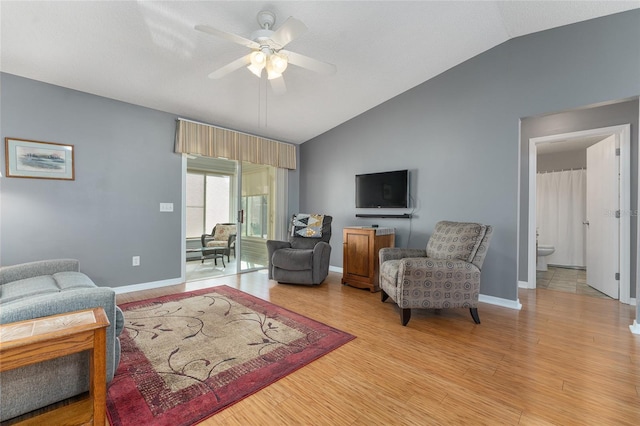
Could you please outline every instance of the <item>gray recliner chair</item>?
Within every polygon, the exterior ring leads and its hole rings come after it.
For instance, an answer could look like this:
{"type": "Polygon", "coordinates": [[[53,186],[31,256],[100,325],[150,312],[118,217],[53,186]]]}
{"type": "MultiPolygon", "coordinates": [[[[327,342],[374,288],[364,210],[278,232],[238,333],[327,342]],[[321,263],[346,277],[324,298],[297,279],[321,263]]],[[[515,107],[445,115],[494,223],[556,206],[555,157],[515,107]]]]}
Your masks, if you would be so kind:
{"type": "Polygon", "coordinates": [[[289,241],[268,240],[267,245],[269,264],[269,278],[282,283],[314,285],[320,284],[328,275],[331,247],[329,243],[331,236],[331,227],[332,217],[325,215],[315,215],[300,214],[293,215],[289,230],[289,241]],[[309,226],[305,226],[308,222],[309,226]]]}

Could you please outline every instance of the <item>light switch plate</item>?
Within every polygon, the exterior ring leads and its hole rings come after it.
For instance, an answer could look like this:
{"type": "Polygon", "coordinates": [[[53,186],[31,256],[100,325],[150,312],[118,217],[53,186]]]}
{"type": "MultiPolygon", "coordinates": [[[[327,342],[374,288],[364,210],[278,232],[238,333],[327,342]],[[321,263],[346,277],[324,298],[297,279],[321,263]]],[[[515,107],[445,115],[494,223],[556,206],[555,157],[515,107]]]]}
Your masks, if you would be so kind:
{"type": "Polygon", "coordinates": [[[160,212],[173,212],[173,203],[160,203],[160,212]]]}

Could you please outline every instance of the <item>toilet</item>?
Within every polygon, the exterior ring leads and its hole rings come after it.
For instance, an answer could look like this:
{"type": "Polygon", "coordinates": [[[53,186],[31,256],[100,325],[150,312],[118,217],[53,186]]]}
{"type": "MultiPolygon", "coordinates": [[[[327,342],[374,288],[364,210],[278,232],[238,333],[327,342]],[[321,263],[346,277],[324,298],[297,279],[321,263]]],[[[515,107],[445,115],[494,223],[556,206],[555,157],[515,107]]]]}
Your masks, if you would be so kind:
{"type": "Polygon", "coordinates": [[[547,262],[547,257],[555,252],[555,247],[551,245],[545,245],[539,244],[537,248],[537,262],[536,271],[548,271],[547,262]]]}

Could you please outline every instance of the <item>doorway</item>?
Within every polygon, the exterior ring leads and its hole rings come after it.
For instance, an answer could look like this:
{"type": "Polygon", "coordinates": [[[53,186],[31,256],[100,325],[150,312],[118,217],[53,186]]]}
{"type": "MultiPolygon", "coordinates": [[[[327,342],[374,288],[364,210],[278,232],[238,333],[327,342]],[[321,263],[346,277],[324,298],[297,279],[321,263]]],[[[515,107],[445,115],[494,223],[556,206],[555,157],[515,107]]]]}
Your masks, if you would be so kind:
{"type": "Polygon", "coordinates": [[[186,160],[185,211],[186,246],[185,273],[186,282],[234,274],[238,271],[236,258],[240,250],[229,250],[227,256],[210,256],[211,252],[202,252],[204,238],[205,243],[211,239],[214,228],[217,224],[230,224],[236,222],[237,188],[237,167],[236,162],[227,160],[207,157],[188,155],[186,160]]]}
{"type": "Polygon", "coordinates": [[[607,211],[614,216],[618,214],[620,218],[614,218],[617,223],[619,241],[617,247],[619,258],[612,261],[618,264],[613,267],[618,271],[618,275],[612,278],[619,278],[619,288],[618,299],[624,303],[630,303],[630,216],[618,213],[630,211],[630,125],[623,125],[555,135],[533,138],[529,142],[529,216],[528,239],[528,288],[536,288],[537,238],[536,226],[537,194],[536,176],[538,167],[538,149],[557,148],[563,144],[592,143],[605,139],[610,136],[614,138],[619,149],[620,159],[619,176],[620,188],[616,207],[601,206],[604,210],[599,211],[603,214],[607,211]]]}
{"type": "Polygon", "coordinates": [[[186,281],[192,281],[263,269],[268,266],[266,240],[282,238],[281,218],[284,218],[287,200],[287,174],[285,170],[270,166],[201,156],[185,155],[185,194],[184,201],[186,240],[185,277],[186,281]],[[235,232],[232,245],[224,256],[204,256],[203,246],[214,238],[213,229],[218,224],[228,225],[235,224],[235,232]]]}

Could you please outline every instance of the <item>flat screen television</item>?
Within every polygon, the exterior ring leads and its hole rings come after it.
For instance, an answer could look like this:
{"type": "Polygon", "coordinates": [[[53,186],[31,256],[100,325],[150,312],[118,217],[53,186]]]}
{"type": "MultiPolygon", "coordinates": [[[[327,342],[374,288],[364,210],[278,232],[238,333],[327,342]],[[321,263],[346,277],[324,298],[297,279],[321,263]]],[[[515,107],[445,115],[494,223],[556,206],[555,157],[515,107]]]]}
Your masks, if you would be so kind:
{"type": "Polygon", "coordinates": [[[356,208],[408,208],[408,170],[399,170],[395,171],[356,175],[356,208]]]}

